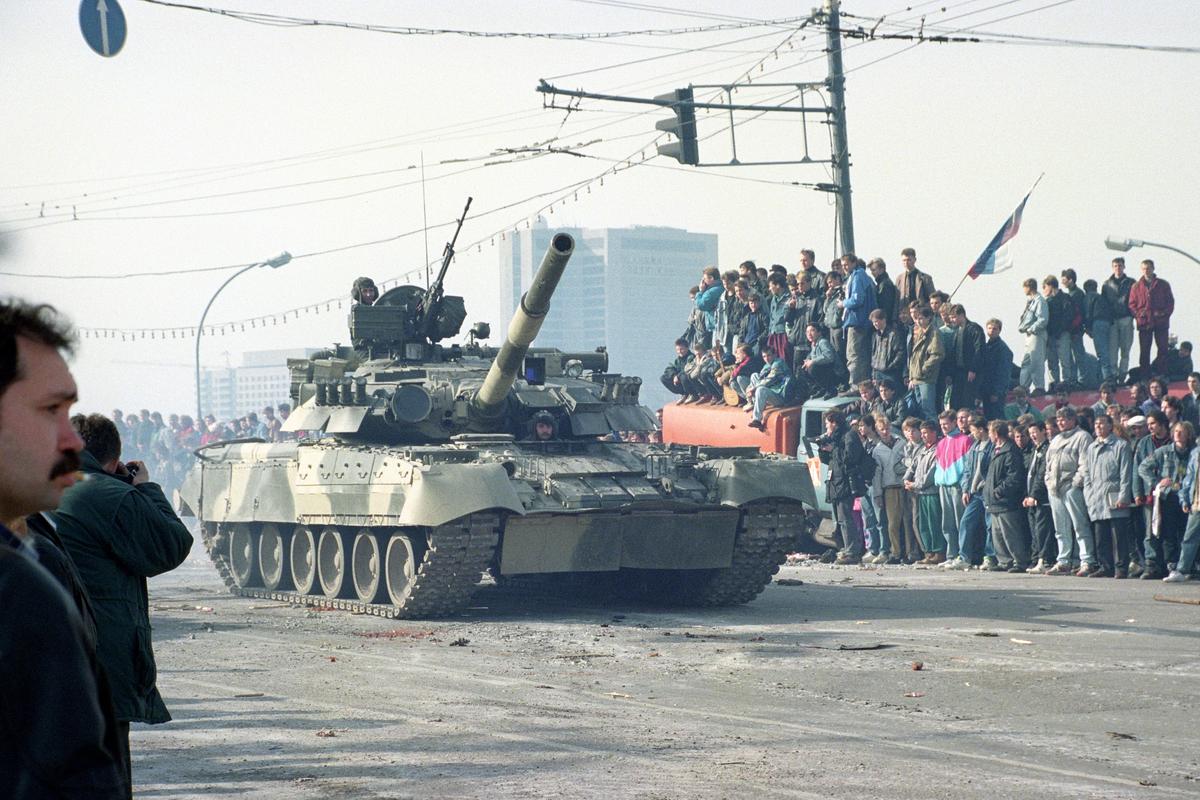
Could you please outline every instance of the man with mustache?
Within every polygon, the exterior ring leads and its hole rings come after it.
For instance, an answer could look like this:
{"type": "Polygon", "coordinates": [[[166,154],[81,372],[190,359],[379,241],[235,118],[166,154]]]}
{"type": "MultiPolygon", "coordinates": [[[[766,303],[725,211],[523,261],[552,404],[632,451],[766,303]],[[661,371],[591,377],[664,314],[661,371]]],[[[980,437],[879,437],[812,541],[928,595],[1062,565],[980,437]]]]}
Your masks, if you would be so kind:
{"type": "Polygon", "coordinates": [[[74,482],[82,442],[68,421],[78,391],[63,356],[75,342],[67,326],[49,305],[33,306],[13,299],[0,301],[0,610],[0,798],[119,798],[128,796],[129,788],[120,768],[115,718],[95,655],[95,648],[72,601],[39,562],[33,540],[15,534],[6,524],[57,505],[64,490],[74,482]]]}
{"type": "Polygon", "coordinates": [[[120,462],[121,440],[113,422],[102,414],[73,417],[71,421],[85,443],[81,456],[83,479],[66,493],[53,515],[57,530],[92,599],[98,634],[98,657],[109,679],[118,723],[118,740],[127,778],[132,785],[129,750],[129,723],[134,721],[152,724],[168,722],[171,718],[155,684],[156,667],[152,650],[146,579],[177,567],[186,558],[194,539],[171,508],[161,488],[153,481],[143,461],[120,462]]]}

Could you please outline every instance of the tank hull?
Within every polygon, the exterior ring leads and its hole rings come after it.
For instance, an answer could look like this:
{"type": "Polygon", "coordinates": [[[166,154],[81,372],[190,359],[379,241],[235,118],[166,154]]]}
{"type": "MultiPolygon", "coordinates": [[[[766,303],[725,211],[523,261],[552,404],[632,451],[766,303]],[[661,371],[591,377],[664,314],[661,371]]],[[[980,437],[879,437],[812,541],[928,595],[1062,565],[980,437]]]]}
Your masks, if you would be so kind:
{"type": "Polygon", "coordinates": [[[238,594],[394,617],[425,617],[452,614],[464,608],[484,573],[510,586],[568,587],[588,578],[609,597],[650,597],[673,604],[712,605],[747,602],[761,591],[788,553],[815,523],[815,497],[805,464],[788,459],[749,456],[739,451],[680,449],[641,444],[590,441],[417,446],[400,448],[366,447],[328,441],[309,443],[220,445],[207,448],[180,492],[180,511],[198,516],[203,542],[229,588],[238,594]]]}

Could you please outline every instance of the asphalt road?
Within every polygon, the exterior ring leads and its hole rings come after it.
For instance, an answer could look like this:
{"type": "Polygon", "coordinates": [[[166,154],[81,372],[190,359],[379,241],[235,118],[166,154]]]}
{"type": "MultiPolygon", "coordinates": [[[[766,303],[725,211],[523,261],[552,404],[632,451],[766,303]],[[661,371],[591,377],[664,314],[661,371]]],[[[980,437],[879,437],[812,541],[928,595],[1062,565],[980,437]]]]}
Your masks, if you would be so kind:
{"type": "Polygon", "coordinates": [[[465,617],[414,624],[228,596],[199,548],[182,568],[150,582],[160,686],[175,720],[163,726],[133,726],[134,774],[138,797],[345,798],[625,798],[1113,798],[1200,797],[1200,606],[1154,601],[1154,595],[1200,599],[1200,585],[887,568],[784,567],[771,587],[749,606],[702,611],[523,600],[487,586],[465,617]]]}

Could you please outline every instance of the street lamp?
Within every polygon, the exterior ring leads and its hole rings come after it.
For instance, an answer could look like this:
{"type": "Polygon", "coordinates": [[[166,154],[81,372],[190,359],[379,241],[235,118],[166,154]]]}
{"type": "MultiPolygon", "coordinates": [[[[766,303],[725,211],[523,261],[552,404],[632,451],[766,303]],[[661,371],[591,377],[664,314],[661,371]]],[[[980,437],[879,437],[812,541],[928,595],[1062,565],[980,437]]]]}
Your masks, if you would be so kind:
{"type": "Polygon", "coordinates": [[[293,258],[288,251],[284,251],[273,258],[263,261],[250,264],[237,271],[224,281],[212,296],[205,308],[196,331],[195,340],[195,370],[196,404],[197,413],[195,425],[199,426],[203,417],[201,404],[200,365],[200,344],[206,318],[208,313],[221,291],[240,275],[252,269],[265,266],[275,269],[286,265],[293,258]]]}
{"type": "Polygon", "coordinates": [[[1172,251],[1200,264],[1200,259],[1180,249],[1170,245],[1142,240],[1134,239],[1120,239],[1110,236],[1105,239],[1105,246],[1109,249],[1127,253],[1131,248],[1144,246],[1151,247],[1156,247],[1172,251]]]}

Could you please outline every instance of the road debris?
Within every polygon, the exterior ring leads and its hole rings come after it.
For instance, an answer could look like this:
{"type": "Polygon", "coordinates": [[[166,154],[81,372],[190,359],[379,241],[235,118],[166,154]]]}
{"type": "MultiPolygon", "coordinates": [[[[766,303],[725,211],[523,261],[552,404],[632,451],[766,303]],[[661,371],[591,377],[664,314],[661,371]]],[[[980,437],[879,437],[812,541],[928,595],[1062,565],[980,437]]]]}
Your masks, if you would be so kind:
{"type": "Polygon", "coordinates": [[[908,692],[904,694],[904,697],[909,698],[920,698],[925,696],[925,693],[920,691],[914,691],[912,692],[908,692]]]}
{"type": "Polygon", "coordinates": [[[1032,641],[1023,639],[1015,638],[1010,638],[1010,642],[1021,645],[1032,645],[1033,643],[1032,641]]]}
{"type": "Polygon", "coordinates": [[[356,632],[354,635],[364,638],[377,639],[397,639],[401,638],[416,639],[421,639],[434,635],[435,631],[429,630],[406,629],[401,628],[385,631],[356,632]]]}
{"type": "Polygon", "coordinates": [[[984,637],[995,638],[999,636],[999,634],[994,632],[986,631],[976,631],[973,635],[977,637],[984,637]]]}
{"type": "Polygon", "coordinates": [[[471,643],[469,639],[461,637],[450,642],[448,646],[453,647],[464,647],[471,643]]]}
{"type": "Polygon", "coordinates": [[[1161,602],[1175,603],[1177,604],[1200,605],[1200,598],[1173,597],[1157,594],[1153,596],[1153,600],[1161,602]]]}
{"type": "Polygon", "coordinates": [[[633,699],[633,695],[623,693],[615,692],[608,692],[607,694],[611,697],[619,699],[633,699]]]}
{"type": "Polygon", "coordinates": [[[1136,741],[1137,737],[1134,735],[1126,733],[1113,731],[1106,731],[1106,734],[1112,739],[1136,741]]]}
{"type": "Polygon", "coordinates": [[[910,661],[910,667],[912,671],[921,671],[925,668],[923,662],[919,661],[910,661]]]}
{"type": "Polygon", "coordinates": [[[804,581],[799,579],[785,578],[780,578],[775,580],[775,584],[783,586],[804,586],[804,581]]]}
{"type": "Polygon", "coordinates": [[[239,693],[234,695],[235,698],[251,698],[262,697],[266,695],[262,692],[248,692],[244,693],[239,693]]]}

